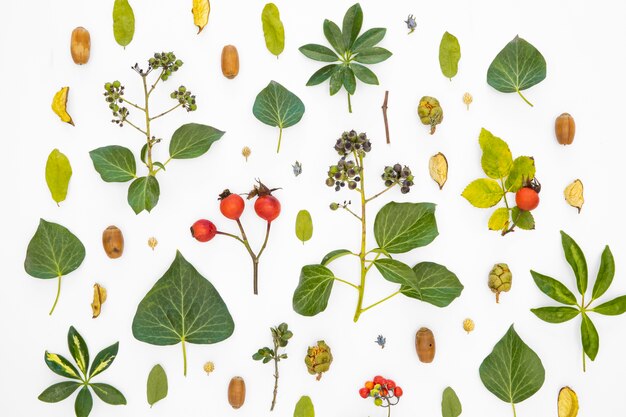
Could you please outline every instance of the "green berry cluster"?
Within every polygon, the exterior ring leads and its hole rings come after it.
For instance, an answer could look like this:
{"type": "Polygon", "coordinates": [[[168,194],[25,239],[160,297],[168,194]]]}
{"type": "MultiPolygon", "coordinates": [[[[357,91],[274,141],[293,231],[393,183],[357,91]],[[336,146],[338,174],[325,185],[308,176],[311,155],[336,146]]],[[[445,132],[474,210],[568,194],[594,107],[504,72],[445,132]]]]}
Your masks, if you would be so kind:
{"type": "Polygon", "coordinates": [[[355,161],[348,160],[348,162],[344,156],[339,160],[337,164],[329,167],[328,173],[328,177],[326,180],[326,184],[330,187],[334,186],[336,191],[338,191],[347,184],[349,189],[353,190],[357,188],[358,183],[361,179],[362,168],[356,165],[355,161]]]}
{"type": "Polygon", "coordinates": [[[389,187],[397,184],[401,186],[401,193],[406,194],[410,191],[410,187],[414,185],[414,178],[409,167],[405,165],[404,167],[398,163],[393,166],[386,166],[382,175],[381,176],[385,183],[385,186],[389,187]]]}
{"type": "Polygon", "coordinates": [[[114,117],[116,118],[111,121],[122,127],[124,122],[130,113],[127,108],[119,104],[123,102],[122,97],[124,93],[124,86],[117,80],[112,82],[108,82],[104,84],[105,93],[104,91],[105,101],[108,103],[114,117]]]}
{"type": "Polygon", "coordinates": [[[342,204],[335,202],[334,202],[329,205],[329,208],[333,211],[335,211],[341,208],[347,209],[348,207],[351,203],[351,201],[344,201],[343,204],[342,204]]]}
{"type": "Polygon", "coordinates": [[[366,153],[371,151],[371,143],[366,134],[362,133],[357,134],[357,132],[353,130],[348,132],[344,132],[340,138],[336,142],[334,148],[340,156],[347,156],[356,152],[359,157],[364,157],[366,153]]]}
{"type": "Polygon", "coordinates": [[[171,98],[177,100],[183,107],[188,112],[197,110],[196,100],[196,96],[191,94],[191,92],[187,90],[185,86],[180,86],[177,90],[173,91],[170,95],[171,98]]]}
{"type": "Polygon", "coordinates": [[[160,68],[164,71],[161,76],[161,80],[166,81],[172,73],[177,71],[183,65],[183,61],[177,59],[173,52],[163,52],[159,53],[155,53],[153,57],[148,60],[151,69],[156,69],[160,68]]]}

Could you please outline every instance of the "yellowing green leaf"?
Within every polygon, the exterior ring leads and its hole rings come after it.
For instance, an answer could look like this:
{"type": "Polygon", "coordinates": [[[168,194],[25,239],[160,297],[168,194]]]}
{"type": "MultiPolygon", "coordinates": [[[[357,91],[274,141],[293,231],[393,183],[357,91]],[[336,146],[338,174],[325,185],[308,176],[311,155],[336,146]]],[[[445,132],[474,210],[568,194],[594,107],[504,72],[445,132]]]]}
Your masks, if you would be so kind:
{"type": "Polygon", "coordinates": [[[310,397],[306,396],[302,396],[295,406],[293,417],[315,417],[314,405],[310,397]]]}
{"type": "Polygon", "coordinates": [[[295,230],[296,235],[303,243],[311,239],[313,232],[313,226],[312,219],[310,213],[306,210],[299,211],[296,219],[295,230]]]}
{"type": "Polygon", "coordinates": [[[506,207],[502,207],[495,210],[489,220],[488,225],[489,230],[504,230],[508,228],[510,221],[510,216],[509,211],[506,207]]]}
{"type": "Polygon", "coordinates": [[[499,179],[507,177],[511,170],[513,163],[512,154],[506,142],[499,138],[494,136],[491,132],[483,128],[479,137],[479,143],[483,153],[481,160],[481,164],[484,171],[487,176],[494,179],[499,179]]]}
{"type": "Polygon", "coordinates": [[[135,27],[135,18],[133,10],[128,1],[129,0],[115,0],[112,14],[113,20],[113,30],[115,39],[118,44],[124,47],[131,43],[134,35],[135,27]]]}
{"type": "Polygon", "coordinates": [[[505,183],[505,186],[508,192],[516,192],[523,187],[525,182],[534,179],[536,170],[534,160],[532,157],[524,156],[520,156],[513,161],[512,167],[505,183]]]}
{"type": "Polygon", "coordinates": [[[262,22],[264,35],[267,49],[273,54],[278,57],[283,52],[285,44],[285,40],[284,27],[282,22],[280,19],[280,13],[277,7],[274,3],[269,3],[265,5],[262,14],[262,22]]]}
{"type": "Polygon", "coordinates": [[[156,403],[166,397],[168,393],[168,381],[166,373],[161,365],[158,364],[154,366],[149,374],[147,382],[147,401],[151,407],[156,403]]]}
{"type": "Polygon", "coordinates": [[[74,127],[74,123],[71,117],[67,111],[67,104],[69,91],[69,87],[63,87],[54,95],[51,107],[55,114],[57,114],[62,121],[70,124],[74,127]]]}
{"type": "Polygon", "coordinates": [[[440,42],[439,55],[439,59],[440,65],[443,75],[451,80],[458,72],[458,63],[461,57],[461,52],[460,45],[456,37],[448,32],[445,32],[440,42]]]}
{"type": "Polygon", "coordinates": [[[47,161],[45,174],[46,178],[46,182],[51,193],[53,199],[57,204],[66,199],[69,182],[72,175],[72,169],[68,158],[62,153],[58,149],[54,149],[50,154],[47,161]]]}
{"type": "Polygon", "coordinates": [[[193,0],[192,7],[192,12],[194,20],[194,24],[198,27],[198,35],[204,28],[208,22],[210,11],[210,0],[193,0]]]}
{"type": "Polygon", "coordinates": [[[475,180],[468,185],[462,193],[462,196],[475,207],[480,208],[489,208],[494,206],[502,199],[503,193],[501,186],[495,180],[484,178],[475,180]]]}

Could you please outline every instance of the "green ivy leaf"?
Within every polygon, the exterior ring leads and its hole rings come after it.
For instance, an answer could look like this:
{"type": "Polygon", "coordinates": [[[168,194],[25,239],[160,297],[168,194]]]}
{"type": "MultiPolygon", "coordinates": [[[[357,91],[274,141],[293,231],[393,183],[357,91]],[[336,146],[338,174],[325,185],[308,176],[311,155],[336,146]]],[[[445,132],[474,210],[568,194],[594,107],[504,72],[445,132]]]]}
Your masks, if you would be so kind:
{"type": "Polygon", "coordinates": [[[45,174],[46,182],[51,193],[53,200],[58,204],[66,199],[70,179],[72,175],[72,169],[68,158],[62,153],[58,149],[54,149],[50,154],[47,160],[45,174]]]}
{"type": "Polygon", "coordinates": [[[303,243],[311,239],[313,232],[313,224],[312,219],[310,213],[306,210],[300,210],[297,215],[296,219],[295,230],[296,235],[303,243]]]}
{"type": "Polygon", "coordinates": [[[304,266],[301,271],[298,285],[294,293],[292,303],[294,311],[304,316],[313,316],[325,310],[328,304],[335,278],[331,270],[322,265],[317,265],[313,264],[304,266]]]}
{"type": "Polygon", "coordinates": [[[61,401],[67,398],[77,390],[81,385],[81,383],[74,381],[68,381],[64,382],[58,383],[52,385],[44,390],[38,397],[40,401],[48,403],[56,403],[61,401]]]}
{"type": "Polygon", "coordinates": [[[342,31],[344,43],[346,49],[351,50],[352,47],[362,27],[363,19],[363,13],[360,4],[356,3],[347,10],[344,16],[343,20],[342,31]]]}
{"type": "Polygon", "coordinates": [[[391,202],[383,206],[376,216],[374,224],[374,235],[379,248],[383,249],[389,253],[404,253],[416,248],[428,245],[438,236],[438,232],[435,215],[435,205],[431,203],[401,203],[391,202]]]}
{"type": "Polygon", "coordinates": [[[326,38],[330,44],[338,54],[342,55],[345,51],[345,47],[344,43],[343,36],[340,29],[337,24],[325,18],[323,25],[323,31],[326,38]]]}
{"type": "Polygon", "coordinates": [[[441,40],[439,50],[439,62],[443,75],[451,80],[458,73],[458,63],[461,57],[461,49],[457,38],[453,35],[446,31],[441,40]]]}
{"type": "Polygon", "coordinates": [[[489,208],[495,206],[502,198],[504,194],[500,184],[494,180],[486,178],[482,178],[473,181],[466,187],[462,193],[462,195],[469,203],[478,208],[489,208]]]}
{"type": "Polygon", "coordinates": [[[442,417],[458,417],[462,412],[462,406],[460,401],[456,393],[451,387],[447,387],[443,392],[441,405],[442,409],[442,417]]]}
{"type": "Polygon", "coordinates": [[[415,287],[419,290],[403,285],[400,290],[405,296],[423,301],[439,307],[446,307],[455,299],[460,296],[464,288],[454,273],[450,271],[445,267],[436,263],[428,262],[422,262],[417,264],[412,268],[417,281],[415,287]]]}
{"type": "Polygon", "coordinates": [[[535,221],[533,216],[530,211],[521,210],[516,206],[512,208],[511,215],[513,221],[517,227],[523,230],[535,230],[535,221]]]}
{"type": "Polygon", "coordinates": [[[97,396],[104,402],[110,405],[126,405],[127,403],[126,399],[122,393],[117,389],[110,385],[102,383],[91,383],[90,385],[97,396]]]}
{"type": "Polygon", "coordinates": [[[280,19],[280,13],[276,5],[272,3],[267,3],[262,12],[262,23],[266,46],[269,51],[274,55],[278,57],[283,52],[285,44],[285,36],[283,23],[280,19]]]}
{"type": "Polygon", "coordinates": [[[75,401],[75,411],[76,417],[88,417],[92,409],[93,405],[93,399],[90,391],[89,390],[88,386],[84,386],[79,392],[77,397],[75,401]]]}
{"type": "Polygon", "coordinates": [[[585,313],[582,314],[581,330],[581,334],[583,349],[586,355],[593,361],[594,361],[596,357],[599,350],[599,336],[595,327],[593,323],[585,313]]]}
{"type": "MultiPolygon", "coordinates": [[[[354,63],[350,63],[350,68],[356,77],[361,81],[367,84],[374,85],[378,85],[379,81],[376,75],[370,70],[366,67],[362,65],[354,63]]],[[[356,89],[356,84],[355,87],[356,89]]]]}
{"type": "Polygon", "coordinates": [[[510,216],[509,209],[502,207],[504,208],[499,208],[494,211],[490,218],[488,222],[488,228],[491,230],[503,230],[507,229],[510,222],[510,216]]]}
{"type": "Polygon", "coordinates": [[[175,159],[189,159],[199,157],[208,151],[213,143],[220,139],[226,133],[213,127],[206,125],[194,123],[189,123],[179,127],[172,136],[169,147],[170,158],[175,159]]]}
{"type": "Polygon", "coordinates": [[[147,382],[147,401],[151,407],[156,403],[161,400],[167,397],[168,391],[168,381],[167,376],[163,368],[160,364],[154,366],[149,374],[147,382]]]}
{"type": "Polygon", "coordinates": [[[392,53],[386,49],[379,47],[370,47],[368,48],[362,48],[359,52],[354,58],[354,60],[360,63],[367,64],[376,64],[384,61],[391,57],[392,53]]]}
{"type": "Polygon", "coordinates": [[[600,314],[612,316],[620,315],[626,312],[626,296],[621,296],[595,307],[590,311],[593,311],[600,314]]]}
{"type": "Polygon", "coordinates": [[[318,85],[330,78],[334,72],[340,69],[340,65],[336,64],[331,64],[323,67],[319,70],[314,73],[307,82],[306,86],[313,86],[318,85]]]}
{"type": "Polygon", "coordinates": [[[119,342],[117,342],[105,348],[97,354],[93,361],[90,369],[89,378],[92,378],[99,374],[103,372],[111,366],[117,356],[119,348],[119,342]]]}
{"type": "Polygon", "coordinates": [[[613,256],[608,245],[606,246],[601,257],[601,262],[597,277],[592,292],[592,299],[594,300],[602,296],[608,289],[612,283],[615,272],[615,264],[613,256]]]}
{"type": "Polygon", "coordinates": [[[536,171],[534,160],[532,157],[524,156],[520,156],[513,161],[513,164],[505,183],[505,186],[508,192],[516,192],[523,187],[525,182],[534,178],[536,171]]]}
{"type": "Polygon", "coordinates": [[[420,290],[417,284],[418,284],[417,278],[413,270],[407,265],[397,260],[383,258],[375,261],[374,264],[382,276],[388,281],[400,284],[415,291],[419,292],[420,290]]]}
{"type": "Polygon", "coordinates": [[[115,145],[111,145],[93,150],[89,152],[91,158],[95,169],[100,175],[103,181],[108,182],[126,182],[136,178],[136,163],[133,153],[127,148],[115,145]]]}
{"type": "Polygon", "coordinates": [[[320,264],[324,266],[328,265],[331,262],[341,257],[348,255],[352,253],[350,250],[344,249],[338,249],[340,250],[336,250],[332,251],[325,255],[320,264]]]}
{"type": "Polygon", "coordinates": [[[374,46],[380,42],[385,37],[386,33],[386,28],[373,28],[366,31],[358,37],[351,48],[351,52],[355,54],[359,52],[363,49],[369,48],[374,46]]]}
{"type": "Polygon", "coordinates": [[[293,417],[315,417],[314,405],[310,397],[306,396],[302,396],[296,404],[294,412],[293,417]]]}
{"type": "Polygon", "coordinates": [[[308,44],[299,48],[299,51],[304,55],[311,59],[322,62],[334,62],[339,61],[339,57],[329,48],[325,46],[317,44],[308,44]]]}
{"type": "Polygon", "coordinates": [[[508,93],[517,92],[528,105],[533,106],[522,94],[521,91],[529,88],[539,83],[545,79],[546,75],[546,61],[540,52],[532,45],[517,35],[513,40],[506,45],[498,54],[493,61],[490,66],[487,73],[487,80],[488,84],[498,91],[508,93]]]}
{"type": "Polygon", "coordinates": [[[556,301],[568,305],[576,305],[577,301],[575,295],[562,283],[555,279],[531,270],[531,274],[535,283],[540,290],[545,294],[556,301]]]}
{"type": "Polygon", "coordinates": [[[587,289],[588,281],[587,263],[583,252],[576,242],[568,235],[565,232],[561,231],[562,245],[566,259],[574,271],[576,277],[577,287],[581,295],[584,295],[587,289]]]}
{"type": "Polygon", "coordinates": [[[138,214],[144,210],[150,212],[158,203],[160,192],[159,184],[155,176],[150,175],[145,177],[140,177],[133,181],[129,187],[127,201],[135,213],[138,214]]]}
{"type": "Polygon", "coordinates": [[[540,308],[530,309],[538,318],[546,322],[551,323],[562,323],[571,320],[576,317],[580,314],[580,310],[572,307],[544,307],[540,308]]]}
{"type": "Polygon", "coordinates": [[[89,361],[89,351],[86,342],[73,326],[71,326],[68,332],[68,336],[67,337],[69,350],[71,354],[83,375],[87,375],[88,371],[89,361]]]}
{"type": "Polygon", "coordinates": [[[482,151],[481,164],[486,175],[491,178],[499,180],[508,176],[513,165],[513,161],[511,152],[506,142],[495,136],[483,127],[479,136],[479,143],[482,151]]]}
{"type": "Polygon", "coordinates": [[[134,35],[135,27],[135,18],[133,10],[128,1],[129,0],[115,0],[112,14],[113,20],[113,30],[115,39],[118,44],[124,47],[131,43],[134,35]]]}

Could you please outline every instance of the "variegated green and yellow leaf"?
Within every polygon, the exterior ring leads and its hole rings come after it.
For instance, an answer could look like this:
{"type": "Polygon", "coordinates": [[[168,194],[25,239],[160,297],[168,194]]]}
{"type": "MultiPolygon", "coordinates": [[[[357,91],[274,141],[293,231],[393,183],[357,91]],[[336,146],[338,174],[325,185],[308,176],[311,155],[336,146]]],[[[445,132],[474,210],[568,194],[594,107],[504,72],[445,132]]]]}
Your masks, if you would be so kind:
{"type": "Polygon", "coordinates": [[[97,375],[107,369],[112,363],[117,355],[119,346],[119,342],[116,343],[104,349],[96,355],[92,364],[89,376],[91,378],[97,375]]]}
{"type": "Polygon", "coordinates": [[[74,379],[81,379],[78,370],[67,359],[60,355],[46,351],[45,354],[45,361],[48,367],[55,373],[61,376],[74,379]]]}

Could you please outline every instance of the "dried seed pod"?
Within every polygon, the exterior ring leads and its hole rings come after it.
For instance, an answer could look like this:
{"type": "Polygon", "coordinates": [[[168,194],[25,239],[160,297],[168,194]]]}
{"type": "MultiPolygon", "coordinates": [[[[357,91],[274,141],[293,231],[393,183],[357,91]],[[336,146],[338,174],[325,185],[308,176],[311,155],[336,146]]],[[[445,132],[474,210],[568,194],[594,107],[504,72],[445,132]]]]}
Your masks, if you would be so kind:
{"type": "Polygon", "coordinates": [[[100,315],[101,311],[102,303],[103,305],[107,298],[107,292],[105,288],[96,283],[93,288],[94,289],[93,300],[91,305],[92,309],[92,314],[93,312],[92,318],[96,318],[100,315]]]}
{"type": "Polygon", "coordinates": [[[568,113],[563,113],[556,118],[555,125],[555,132],[557,140],[560,144],[564,145],[568,145],[572,144],[574,139],[575,133],[575,122],[573,117],[568,113]]]}
{"type": "Polygon", "coordinates": [[[54,113],[58,115],[63,122],[68,123],[74,126],[74,123],[71,117],[67,111],[67,104],[69,91],[69,87],[62,87],[54,96],[51,106],[54,113]]]}
{"type": "Polygon", "coordinates": [[[435,134],[436,126],[442,122],[443,118],[443,111],[438,100],[435,97],[425,96],[420,99],[417,112],[422,124],[430,126],[430,135],[435,134]]]}
{"type": "Polygon", "coordinates": [[[209,361],[204,364],[203,369],[207,374],[208,375],[214,371],[215,369],[214,363],[210,361],[209,361]]]}
{"type": "Polygon", "coordinates": [[[571,206],[577,208],[579,213],[581,210],[584,203],[584,195],[583,197],[584,188],[583,184],[580,179],[576,179],[576,180],[567,186],[564,191],[564,196],[567,203],[571,206]]]}
{"type": "Polygon", "coordinates": [[[439,186],[440,190],[442,189],[447,180],[448,174],[448,163],[445,155],[441,153],[432,156],[429,161],[429,172],[431,177],[439,186]]]}
{"type": "Polygon", "coordinates": [[[320,380],[323,374],[328,371],[333,360],[331,349],[324,341],[318,341],[316,345],[308,348],[304,361],[307,367],[309,374],[316,375],[316,380],[320,380]]]}
{"type": "Polygon", "coordinates": [[[578,415],[579,405],[577,394],[569,387],[563,387],[559,392],[557,404],[558,410],[558,417],[575,417],[578,415]]]}
{"type": "Polygon", "coordinates": [[[108,226],[104,231],[102,237],[102,242],[105,252],[109,258],[114,259],[118,258],[122,255],[124,248],[124,240],[123,235],[120,229],[115,226],[108,226]]]}
{"type": "Polygon", "coordinates": [[[72,31],[71,38],[71,55],[74,62],[79,65],[82,65],[87,63],[90,57],[90,50],[91,44],[90,39],[90,35],[89,31],[82,27],[77,27],[72,31]]]}
{"type": "Polygon", "coordinates": [[[238,75],[239,71],[239,57],[238,52],[236,47],[232,45],[225,45],[222,51],[221,60],[221,64],[222,72],[225,77],[229,79],[233,79],[238,75]]]}
{"type": "Polygon", "coordinates": [[[424,363],[430,363],[433,361],[435,354],[435,341],[433,332],[429,328],[422,327],[417,331],[415,338],[415,345],[417,354],[420,361],[424,363]]]}
{"type": "Polygon", "coordinates": [[[242,149],[241,153],[243,157],[244,157],[246,162],[248,161],[248,158],[251,154],[251,150],[248,146],[244,146],[242,149]]]}
{"type": "Polygon", "coordinates": [[[489,274],[488,285],[492,292],[496,294],[496,302],[499,303],[499,296],[501,292],[507,292],[511,289],[512,281],[512,274],[507,264],[503,263],[495,264],[489,274]]]}
{"type": "Polygon", "coordinates": [[[228,391],[228,402],[234,409],[238,409],[244,404],[246,391],[245,383],[242,377],[237,376],[232,378],[229,384],[228,391]]]}
{"type": "Polygon", "coordinates": [[[155,248],[158,244],[158,240],[154,237],[150,237],[148,240],[148,246],[154,251],[155,248]]]}
{"type": "Polygon", "coordinates": [[[472,96],[469,92],[465,92],[463,96],[463,103],[467,106],[467,110],[469,110],[469,108],[470,104],[473,102],[473,98],[472,96]]]}
{"type": "Polygon", "coordinates": [[[468,334],[474,330],[475,326],[475,324],[473,320],[469,318],[466,318],[463,322],[463,328],[468,334]]]}

